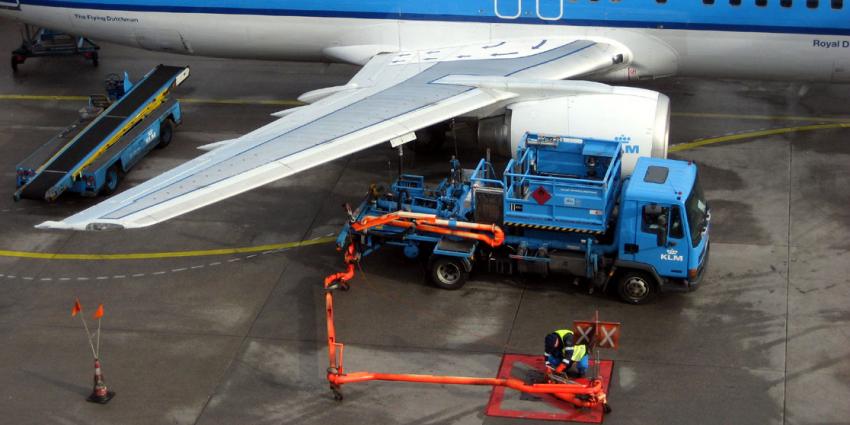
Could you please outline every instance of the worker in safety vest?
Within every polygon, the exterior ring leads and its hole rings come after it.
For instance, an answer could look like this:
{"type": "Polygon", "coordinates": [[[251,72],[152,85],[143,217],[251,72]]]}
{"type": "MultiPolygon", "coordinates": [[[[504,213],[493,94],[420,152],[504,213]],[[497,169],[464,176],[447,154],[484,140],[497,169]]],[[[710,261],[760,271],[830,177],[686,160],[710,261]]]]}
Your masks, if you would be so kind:
{"type": "Polygon", "coordinates": [[[577,377],[583,377],[588,367],[589,356],[586,345],[574,343],[575,336],[572,330],[565,329],[563,330],[558,330],[545,336],[545,349],[546,365],[554,370],[556,373],[563,374],[569,370],[572,365],[576,366],[575,368],[577,377]]]}

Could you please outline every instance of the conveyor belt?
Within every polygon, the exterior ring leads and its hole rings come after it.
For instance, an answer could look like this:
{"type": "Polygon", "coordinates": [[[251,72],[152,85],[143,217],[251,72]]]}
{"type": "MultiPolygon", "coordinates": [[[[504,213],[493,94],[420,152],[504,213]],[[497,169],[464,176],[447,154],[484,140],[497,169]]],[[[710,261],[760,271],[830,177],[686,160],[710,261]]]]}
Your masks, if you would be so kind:
{"type": "Polygon", "coordinates": [[[118,130],[152,98],[168,81],[173,79],[186,68],[182,67],[159,65],[156,69],[140,82],[126,95],[100,116],[95,119],[91,126],[82,132],[73,140],[31,181],[20,192],[20,197],[34,199],[44,199],[46,192],[57,184],[70,172],[82,162],[110,136],[118,130]]]}
{"type": "Polygon", "coordinates": [[[36,199],[44,199],[46,192],[58,183],[61,179],[67,175],[67,172],[61,172],[46,170],[33,179],[30,183],[26,185],[21,193],[21,198],[36,199]]]}
{"type": "Polygon", "coordinates": [[[152,96],[167,82],[171,79],[173,79],[185,69],[185,67],[179,67],[159,65],[141,84],[135,87],[126,95],[121,100],[113,109],[107,111],[109,116],[122,117],[128,117],[136,111],[138,107],[148,100],[152,96]]]}
{"type": "Polygon", "coordinates": [[[52,171],[69,172],[93,150],[104,141],[104,139],[114,132],[126,121],[126,117],[122,117],[104,116],[99,119],[84,133],[79,136],[75,142],[50,163],[46,170],[52,171]]]}

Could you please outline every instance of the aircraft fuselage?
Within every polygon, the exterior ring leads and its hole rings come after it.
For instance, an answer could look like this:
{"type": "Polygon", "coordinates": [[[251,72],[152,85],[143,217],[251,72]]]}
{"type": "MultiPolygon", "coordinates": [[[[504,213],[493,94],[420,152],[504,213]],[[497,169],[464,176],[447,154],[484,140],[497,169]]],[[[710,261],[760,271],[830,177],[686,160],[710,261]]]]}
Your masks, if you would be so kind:
{"type": "Polygon", "coordinates": [[[834,1],[821,0],[814,9],[809,1],[793,0],[787,8],[777,0],[769,0],[766,6],[758,6],[756,0],[744,0],[737,7],[724,0],[708,5],[696,1],[659,3],[655,0],[574,2],[567,0],[472,0],[456,1],[342,0],[318,1],[302,0],[72,0],[21,0],[18,10],[6,10],[2,13],[30,23],[126,45],[167,52],[216,57],[361,63],[381,51],[417,50],[522,37],[557,36],[595,38],[621,43],[632,52],[633,61],[628,66],[594,79],[614,81],[649,79],[671,75],[688,76],[850,82],[850,2],[834,9],[834,1]]]}

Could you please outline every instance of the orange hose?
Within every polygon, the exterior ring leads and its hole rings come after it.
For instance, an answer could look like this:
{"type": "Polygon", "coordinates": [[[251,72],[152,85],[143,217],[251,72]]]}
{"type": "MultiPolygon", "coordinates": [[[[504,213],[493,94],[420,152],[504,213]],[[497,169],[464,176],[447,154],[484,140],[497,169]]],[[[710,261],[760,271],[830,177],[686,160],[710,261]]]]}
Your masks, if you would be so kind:
{"type": "Polygon", "coordinates": [[[333,274],[326,277],[324,283],[325,288],[337,281],[344,282],[348,282],[354,277],[355,273],[355,268],[353,264],[348,264],[347,271],[333,274]]]}
{"type": "MultiPolygon", "coordinates": [[[[589,385],[556,383],[538,384],[528,384],[516,379],[485,378],[405,374],[393,374],[365,372],[344,373],[342,356],[343,344],[337,343],[334,320],[333,301],[333,292],[327,289],[336,282],[347,283],[355,276],[355,262],[359,259],[353,243],[348,246],[345,256],[346,271],[335,273],[326,277],[324,281],[325,290],[329,365],[327,379],[334,391],[338,393],[341,386],[348,383],[366,382],[375,380],[435,384],[496,386],[509,388],[526,393],[539,394],[548,394],[579,407],[593,407],[606,404],[606,399],[601,380],[595,378],[589,385]],[[590,396],[587,399],[578,399],[578,395],[590,396]],[[337,347],[340,353],[337,357],[337,347]]],[[[416,228],[423,231],[482,241],[493,247],[500,246],[504,241],[504,233],[498,226],[440,219],[433,215],[405,212],[401,211],[378,217],[368,217],[351,225],[354,230],[359,232],[373,227],[388,225],[404,228],[416,228]],[[492,236],[485,234],[457,229],[491,232],[492,236]]]]}
{"type": "Polygon", "coordinates": [[[504,232],[500,227],[494,224],[483,224],[452,220],[440,219],[436,215],[400,211],[376,217],[366,217],[351,225],[352,229],[358,232],[371,228],[386,225],[404,228],[415,228],[428,232],[482,241],[492,247],[497,247],[504,243],[504,232]],[[490,232],[492,236],[485,234],[463,231],[454,229],[464,229],[490,232]]]}
{"type": "Polygon", "coordinates": [[[550,394],[560,399],[579,407],[593,407],[605,402],[606,398],[603,390],[601,380],[593,380],[589,385],[556,383],[552,384],[528,384],[516,379],[483,378],[452,376],[444,376],[405,374],[394,374],[363,372],[356,372],[348,374],[328,374],[329,383],[339,386],[345,384],[372,381],[383,381],[406,382],[449,385],[473,385],[506,387],[522,392],[534,394],[550,394]],[[578,399],[576,395],[586,395],[591,396],[589,400],[578,399]]]}
{"type": "Polygon", "coordinates": [[[328,290],[331,284],[338,282],[345,284],[353,278],[355,274],[355,268],[354,264],[357,260],[357,254],[353,243],[349,245],[344,257],[347,265],[347,270],[327,276],[324,281],[324,287],[326,290],[326,317],[328,338],[329,368],[333,369],[339,374],[343,373],[341,361],[337,365],[336,346],[336,340],[333,310],[333,297],[332,292],[328,290]]]}

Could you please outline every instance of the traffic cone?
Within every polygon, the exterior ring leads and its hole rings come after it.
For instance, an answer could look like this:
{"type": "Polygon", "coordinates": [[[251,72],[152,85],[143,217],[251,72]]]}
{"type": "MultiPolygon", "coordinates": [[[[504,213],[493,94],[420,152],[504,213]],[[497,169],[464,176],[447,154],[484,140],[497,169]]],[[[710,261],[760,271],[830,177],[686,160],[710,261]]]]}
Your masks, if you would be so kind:
{"type": "Polygon", "coordinates": [[[108,403],[115,395],[114,391],[109,391],[104,382],[99,360],[95,358],[94,368],[95,366],[94,383],[93,391],[86,401],[95,403],[104,404],[108,403]]]}

